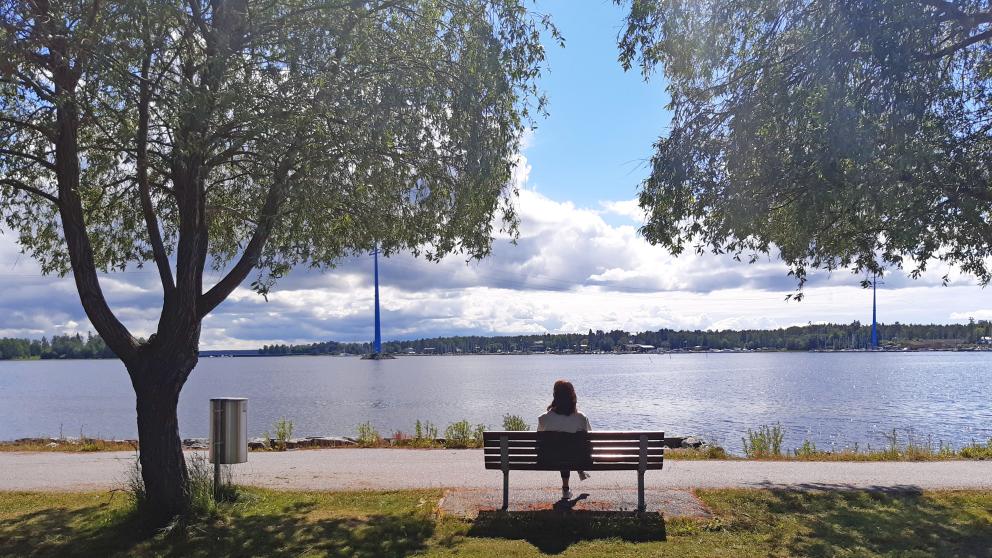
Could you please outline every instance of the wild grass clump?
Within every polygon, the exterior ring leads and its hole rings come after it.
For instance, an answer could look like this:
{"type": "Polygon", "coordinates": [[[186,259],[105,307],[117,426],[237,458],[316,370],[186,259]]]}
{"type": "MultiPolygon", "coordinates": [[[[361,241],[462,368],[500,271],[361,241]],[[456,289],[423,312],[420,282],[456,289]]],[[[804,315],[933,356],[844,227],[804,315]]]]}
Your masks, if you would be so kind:
{"type": "Polygon", "coordinates": [[[423,445],[432,446],[437,443],[438,433],[438,427],[429,421],[424,421],[422,422],[418,419],[415,424],[415,434],[414,438],[415,442],[423,445]]]}
{"type": "Polygon", "coordinates": [[[941,441],[936,446],[928,435],[926,442],[918,442],[910,433],[907,437],[906,444],[901,444],[897,429],[893,429],[890,433],[883,434],[887,442],[887,446],[878,452],[873,452],[869,446],[868,454],[878,453],[886,460],[921,461],[947,459],[955,456],[955,452],[941,441]]]}
{"type": "Polygon", "coordinates": [[[486,429],[485,424],[478,424],[473,428],[467,420],[463,420],[450,424],[445,431],[444,444],[445,448],[452,449],[477,448],[483,446],[483,433],[486,429]]]}
{"type": "Polygon", "coordinates": [[[392,445],[400,447],[425,448],[432,448],[441,446],[437,441],[438,435],[438,427],[429,421],[422,421],[418,419],[415,424],[413,437],[398,430],[393,436],[392,445]]]}
{"type": "Polygon", "coordinates": [[[356,443],[361,447],[379,447],[382,443],[382,438],[378,430],[373,425],[371,422],[366,422],[358,425],[357,432],[356,443]]]}
{"type": "Polygon", "coordinates": [[[974,459],[981,460],[992,459],[992,439],[991,437],[985,445],[973,441],[971,445],[966,446],[959,451],[959,455],[963,458],[968,459],[974,459]]]}
{"type": "Polygon", "coordinates": [[[285,451],[289,442],[292,438],[294,427],[294,423],[283,417],[274,424],[273,429],[275,433],[274,437],[267,431],[265,434],[266,444],[271,446],[269,448],[278,451],[285,451]]]}
{"type": "Polygon", "coordinates": [[[684,460],[722,460],[735,459],[724,448],[718,445],[704,445],[698,448],[693,448],[689,447],[683,448],[667,448],[664,453],[665,459],[684,460]]]}
{"type": "Polygon", "coordinates": [[[989,446],[974,443],[959,450],[941,441],[935,443],[930,435],[923,442],[910,434],[905,436],[905,442],[896,429],[883,434],[886,442],[883,446],[874,448],[870,445],[863,449],[857,443],[850,447],[835,451],[822,450],[807,438],[801,446],[793,451],[792,456],[795,460],[812,461],[860,461],[864,462],[883,461],[931,461],[961,459],[981,459],[984,451],[987,458],[992,458],[992,439],[989,446]]]}
{"type": "Polygon", "coordinates": [[[413,437],[399,430],[393,434],[392,445],[403,448],[435,448],[442,446],[437,440],[437,427],[431,422],[426,420],[421,422],[419,418],[413,426],[413,437]]]}
{"type": "Polygon", "coordinates": [[[394,447],[407,448],[414,448],[425,449],[439,447],[436,441],[425,439],[419,439],[414,435],[410,435],[402,431],[395,431],[390,440],[383,440],[383,444],[394,447]]]}
{"type": "Polygon", "coordinates": [[[747,429],[747,437],[742,439],[744,448],[745,455],[749,458],[775,458],[782,457],[782,446],[784,434],[780,425],[777,422],[774,426],[762,425],[756,430],[747,429]]]}
{"type": "MultiPolygon", "coordinates": [[[[187,455],[187,467],[189,478],[188,490],[190,501],[190,509],[194,515],[204,517],[214,512],[216,508],[215,494],[213,482],[214,466],[209,460],[206,453],[192,452],[187,455]]],[[[221,502],[233,502],[238,500],[238,490],[234,484],[230,466],[222,465],[220,483],[218,494],[221,502]]]]}
{"type": "Polygon", "coordinates": [[[817,449],[816,444],[807,439],[805,439],[801,447],[794,450],[794,456],[799,459],[810,459],[822,454],[822,452],[817,449]]]}
{"type": "Polygon", "coordinates": [[[136,453],[134,458],[129,467],[125,470],[125,474],[122,483],[121,491],[126,494],[130,502],[132,509],[139,510],[143,507],[146,501],[146,496],[144,483],[141,474],[141,467],[138,453],[136,453]]]}
{"type": "Polygon", "coordinates": [[[508,431],[526,431],[530,430],[529,424],[525,422],[523,418],[517,415],[509,414],[505,414],[503,417],[503,430],[508,431]]]}
{"type": "MultiPolygon", "coordinates": [[[[161,531],[166,534],[177,531],[185,531],[190,525],[198,520],[216,515],[218,502],[215,498],[214,481],[214,465],[209,462],[207,454],[199,452],[186,453],[186,462],[188,477],[187,492],[188,502],[188,514],[184,517],[177,517],[161,531]]],[[[153,510],[148,509],[147,495],[142,477],[140,460],[137,454],[131,465],[126,471],[121,490],[128,496],[131,510],[139,519],[153,510]]],[[[233,485],[230,468],[221,466],[221,485],[217,493],[220,502],[232,503],[238,501],[241,492],[233,485]]]]}

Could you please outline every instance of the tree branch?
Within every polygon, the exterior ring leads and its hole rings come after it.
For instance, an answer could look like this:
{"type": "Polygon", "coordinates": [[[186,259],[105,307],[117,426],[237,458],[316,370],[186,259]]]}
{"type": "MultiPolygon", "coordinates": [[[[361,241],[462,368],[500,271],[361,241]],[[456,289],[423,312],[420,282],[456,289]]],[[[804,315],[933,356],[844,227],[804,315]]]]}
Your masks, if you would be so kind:
{"type": "MultiPolygon", "coordinates": [[[[78,193],[78,159],[75,151],[56,157],[62,161],[59,177],[59,209],[68,253],[76,286],[83,307],[89,319],[109,347],[126,363],[132,360],[137,353],[137,342],[127,329],[112,312],[102,291],[94,260],[92,248],[86,229],[81,202],[78,193]],[[65,159],[75,159],[75,164],[71,161],[65,159]]],[[[60,136],[60,143],[69,143],[60,136]]]]}
{"type": "Polygon", "coordinates": [[[148,144],[149,110],[151,99],[151,94],[148,77],[152,54],[149,49],[142,60],[141,77],[139,88],[138,127],[136,134],[136,169],[138,186],[143,214],[155,262],[158,270],[166,299],[172,296],[176,288],[170,265],[154,210],[150,193],[148,174],[148,144]]]}
{"type": "MultiPolygon", "coordinates": [[[[78,136],[79,124],[78,108],[67,94],[66,101],[59,104],[56,111],[56,133],[54,170],[58,187],[58,206],[66,246],[77,290],[86,315],[106,343],[125,364],[133,363],[138,353],[138,344],[136,340],[111,310],[102,291],[88,233],[79,191],[81,173],[78,136]]],[[[79,77],[63,66],[52,76],[58,92],[75,92],[79,77]]]]}
{"type": "Polygon", "coordinates": [[[0,179],[0,184],[9,186],[15,189],[30,193],[43,198],[51,202],[57,206],[59,202],[58,198],[39,189],[17,180],[6,178],[0,179]]]}
{"type": "Polygon", "coordinates": [[[241,257],[232,269],[208,291],[199,298],[198,311],[202,319],[222,302],[241,284],[258,262],[265,244],[280,214],[279,209],[286,197],[290,175],[290,170],[295,162],[298,147],[294,144],[278,169],[276,181],[270,188],[258,218],[255,230],[241,257]]]}
{"type": "Polygon", "coordinates": [[[43,166],[47,169],[52,171],[56,170],[56,165],[38,156],[14,150],[0,148],[0,154],[5,155],[9,155],[26,159],[43,166]]]}
{"type": "Polygon", "coordinates": [[[971,36],[964,40],[922,57],[924,60],[935,60],[954,53],[976,43],[992,39],[992,28],[983,32],[971,36]]]}
{"type": "Polygon", "coordinates": [[[54,132],[49,128],[29,122],[0,115],[0,121],[14,125],[16,127],[22,127],[30,129],[43,135],[47,140],[54,141],[55,137],[54,132]]]}
{"type": "Polygon", "coordinates": [[[946,14],[948,18],[963,22],[969,23],[973,26],[983,23],[987,23],[992,22],[992,14],[985,12],[970,14],[963,11],[955,3],[944,0],[921,0],[923,4],[933,7],[941,14],[946,14]]]}

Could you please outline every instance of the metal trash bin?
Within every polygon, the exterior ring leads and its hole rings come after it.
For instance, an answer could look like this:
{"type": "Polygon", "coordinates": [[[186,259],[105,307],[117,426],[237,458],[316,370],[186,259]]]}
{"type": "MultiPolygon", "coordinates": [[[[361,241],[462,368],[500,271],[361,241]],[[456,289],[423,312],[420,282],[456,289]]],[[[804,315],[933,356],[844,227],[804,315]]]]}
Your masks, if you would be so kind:
{"type": "Polygon", "coordinates": [[[248,455],[247,416],[247,398],[211,398],[210,403],[211,410],[210,429],[209,458],[210,463],[225,464],[246,463],[248,455]]]}
{"type": "Polygon", "coordinates": [[[209,461],[214,464],[214,479],[213,484],[215,500],[222,500],[222,488],[221,465],[233,464],[246,462],[248,455],[247,432],[247,398],[211,398],[210,403],[210,428],[209,461]]]}

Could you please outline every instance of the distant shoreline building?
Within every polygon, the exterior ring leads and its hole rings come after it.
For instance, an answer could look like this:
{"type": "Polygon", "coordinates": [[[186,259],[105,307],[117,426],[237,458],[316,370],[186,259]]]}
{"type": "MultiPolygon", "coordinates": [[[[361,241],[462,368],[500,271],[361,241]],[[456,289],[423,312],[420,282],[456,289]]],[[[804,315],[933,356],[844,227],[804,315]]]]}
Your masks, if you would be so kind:
{"type": "Polygon", "coordinates": [[[656,351],[656,347],[652,345],[645,344],[625,343],[618,346],[624,351],[634,353],[643,353],[654,352],[656,351]]]}

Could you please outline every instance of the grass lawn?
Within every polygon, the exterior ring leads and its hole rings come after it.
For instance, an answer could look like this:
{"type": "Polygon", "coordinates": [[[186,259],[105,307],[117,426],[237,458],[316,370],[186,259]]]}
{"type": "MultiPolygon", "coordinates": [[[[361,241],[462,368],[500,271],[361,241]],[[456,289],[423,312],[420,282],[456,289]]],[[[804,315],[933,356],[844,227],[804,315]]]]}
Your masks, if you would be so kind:
{"type": "Polygon", "coordinates": [[[761,490],[710,490],[697,493],[715,514],[710,520],[666,519],[656,516],[559,514],[552,512],[490,513],[473,522],[436,515],[439,491],[307,493],[249,489],[242,489],[238,503],[220,505],[212,516],[168,534],[145,534],[131,514],[129,501],[123,493],[0,493],[0,556],[347,556],[380,557],[421,555],[507,558],[551,554],[571,557],[740,556],[807,556],[992,557],[992,492],[959,491],[922,493],[846,492],[811,493],[761,490]]]}

